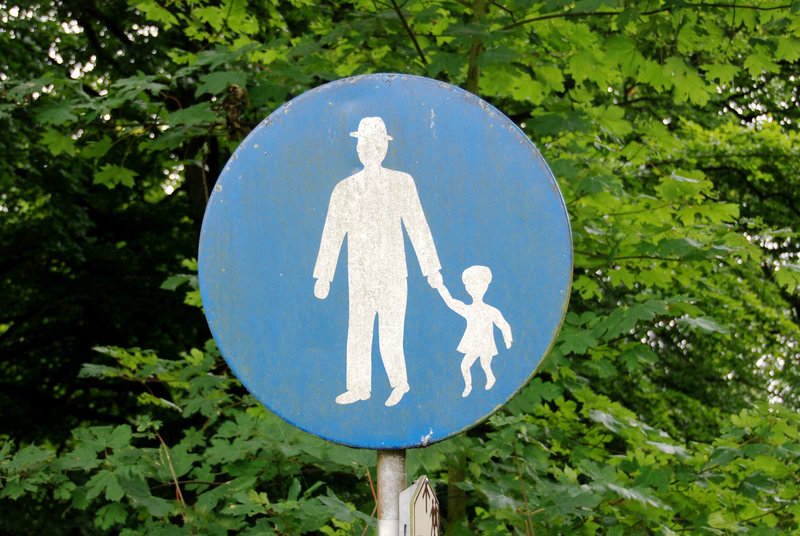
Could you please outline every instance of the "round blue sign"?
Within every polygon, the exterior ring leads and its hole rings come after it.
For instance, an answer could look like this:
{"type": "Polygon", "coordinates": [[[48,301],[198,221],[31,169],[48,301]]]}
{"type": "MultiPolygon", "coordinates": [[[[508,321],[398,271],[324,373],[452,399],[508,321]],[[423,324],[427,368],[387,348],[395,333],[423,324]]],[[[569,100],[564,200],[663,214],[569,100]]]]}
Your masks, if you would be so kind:
{"type": "Polygon", "coordinates": [[[379,449],[419,447],[450,437],[488,417],[528,382],[555,340],[566,311],[572,272],[572,246],[568,217],[557,183],[540,154],[519,128],[488,103],[454,86],[415,76],[379,74],[344,79],[313,89],[279,108],[250,133],[230,158],[210,197],[202,227],[199,256],[200,289],[209,326],[228,364],[250,392],[282,418],[317,436],[350,446],[379,449]]]}

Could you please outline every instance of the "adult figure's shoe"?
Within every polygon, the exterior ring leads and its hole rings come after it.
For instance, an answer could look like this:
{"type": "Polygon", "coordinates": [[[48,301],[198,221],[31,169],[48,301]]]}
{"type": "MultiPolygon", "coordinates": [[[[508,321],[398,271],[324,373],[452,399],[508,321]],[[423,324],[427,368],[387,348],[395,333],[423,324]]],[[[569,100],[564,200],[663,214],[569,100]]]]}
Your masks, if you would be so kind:
{"type": "Polygon", "coordinates": [[[363,392],[353,391],[349,391],[349,390],[336,397],[335,402],[338,404],[350,404],[358,401],[370,399],[370,392],[368,391],[363,392]]]}
{"type": "Polygon", "coordinates": [[[388,407],[394,406],[401,400],[405,393],[406,393],[410,390],[410,386],[406,383],[404,383],[394,388],[389,397],[384,404],[388,407]]]}

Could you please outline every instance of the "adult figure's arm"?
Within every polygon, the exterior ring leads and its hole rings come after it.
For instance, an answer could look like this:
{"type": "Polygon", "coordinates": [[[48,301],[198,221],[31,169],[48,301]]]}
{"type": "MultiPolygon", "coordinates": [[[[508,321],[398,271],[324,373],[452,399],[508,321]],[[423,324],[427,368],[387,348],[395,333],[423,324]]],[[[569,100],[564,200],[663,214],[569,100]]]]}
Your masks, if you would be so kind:
{"type": "Polygon", "coordinates": [[[325,299],[328,295],[330,283],[333,279],[339,255],[346,231],[346,227],[343,219],[346,214],[343,197],[338,184],[332,193],[323,230],[318,254],[313,274],[316,281],[314,289],[315,296],[320,299],[325,299]]]}
{"type": "Polygon", "coordinates": [[[433,238],[427,220],[425,216],[413,178],[407,174],[403,174],[400,191],[401,189],[399,202],[403,204],[402,220],[415,251],[423,275],[426,276],[431,287],[436,288],[442,286],[442,279],[439,272],[441,268],[433,238]]]}

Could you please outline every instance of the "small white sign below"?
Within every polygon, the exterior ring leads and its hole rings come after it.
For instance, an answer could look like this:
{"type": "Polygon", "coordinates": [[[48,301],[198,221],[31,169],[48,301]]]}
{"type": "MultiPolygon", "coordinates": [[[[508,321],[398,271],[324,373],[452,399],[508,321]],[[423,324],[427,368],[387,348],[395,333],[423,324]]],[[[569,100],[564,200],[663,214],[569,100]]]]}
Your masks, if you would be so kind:
{"type": "Polygon", "coordinates": [[[424,474],[410,487],[400,493],[399,500],[399,536],[439,536],[439,503],[432,485],[424,474]]]}

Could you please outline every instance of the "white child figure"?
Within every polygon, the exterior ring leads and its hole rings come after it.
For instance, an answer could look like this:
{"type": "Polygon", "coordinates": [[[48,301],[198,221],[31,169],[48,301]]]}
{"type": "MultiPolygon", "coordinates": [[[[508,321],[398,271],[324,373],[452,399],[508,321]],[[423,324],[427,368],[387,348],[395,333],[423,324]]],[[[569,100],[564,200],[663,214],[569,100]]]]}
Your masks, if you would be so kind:
{"type": "Polygon", "coordinates": [[[465,332],[457,348],[464,356],[460,366],[465,385],[462,397],[467,397],[472,390],[472,380],[470,368],[478,358],[487,379],[485,390],[491,389],[496,379],[491,369],[492,358],[498,353],[494,338],[494,324],[501,330],[506,348],[510,348],[513,340],[510,326],[499,310],[483,302],[483,297],[487,290],[492,278],[491,270],[485,266],[476,265],[468,268],[462,273],[462,280],[473,301],[470,305],[453,298],[443,283],[436,288],[447,306],[467,320],[465,332]]]}

